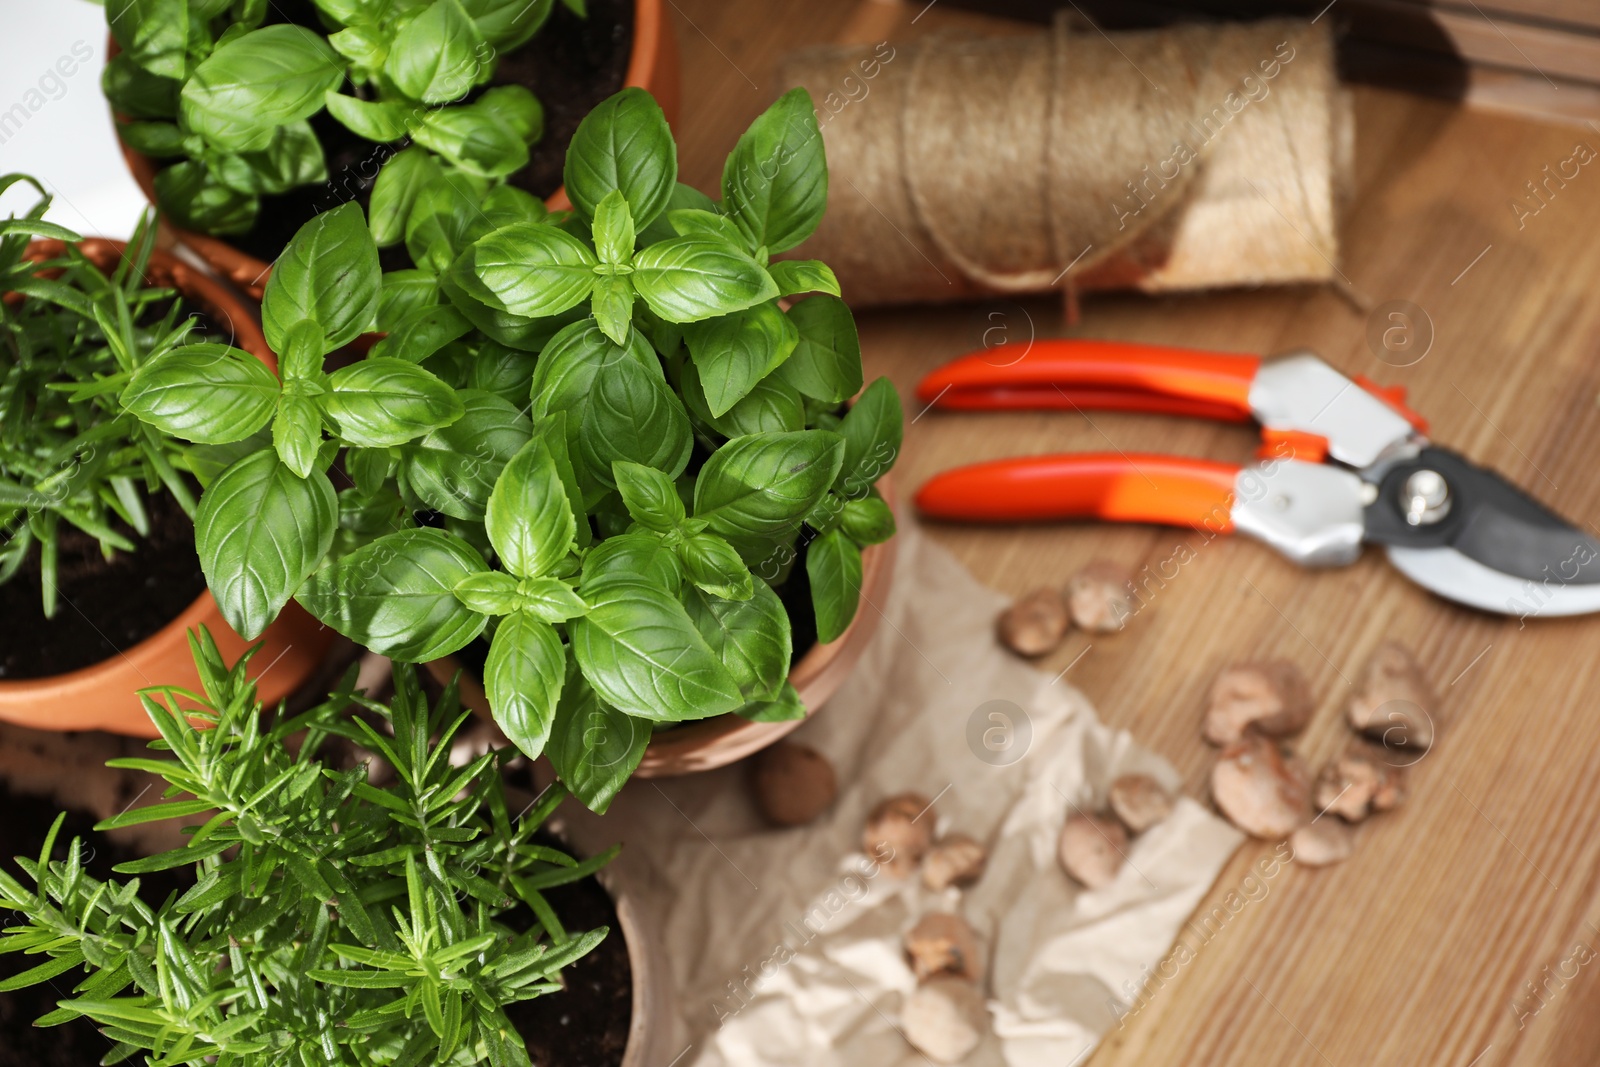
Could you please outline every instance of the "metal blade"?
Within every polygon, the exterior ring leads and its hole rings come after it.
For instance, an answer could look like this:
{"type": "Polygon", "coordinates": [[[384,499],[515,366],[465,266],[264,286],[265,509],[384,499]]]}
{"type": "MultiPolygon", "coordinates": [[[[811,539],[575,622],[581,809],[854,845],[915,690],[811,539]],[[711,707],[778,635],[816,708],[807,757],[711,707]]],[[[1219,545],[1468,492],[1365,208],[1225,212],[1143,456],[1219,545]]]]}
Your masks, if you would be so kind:
{"type": "Polygon", "coordinates": [[[1527,618],[1545,616],[1567,616],[1600,611],[1600,584],[1580,584],[1562,581],[1559,575],[1540,581],[1511,576],[1480,563],[1451,547],[1417,548],[1389,545],[1387,551],[1390,561],[1411,580],[1440,596],[1481,610],[1527,618]]]}
{"type": "Polygon", "coordinates": [[[1363,515],[1365,540],[1385,545],[1397,568],[1439,595],[1485,610],[1515,615],[1565,615],[1600,611],[1600,542],[1556,514],[1505,478],[1442,448],[1426,447],[1383,468],[1363,515]]]}

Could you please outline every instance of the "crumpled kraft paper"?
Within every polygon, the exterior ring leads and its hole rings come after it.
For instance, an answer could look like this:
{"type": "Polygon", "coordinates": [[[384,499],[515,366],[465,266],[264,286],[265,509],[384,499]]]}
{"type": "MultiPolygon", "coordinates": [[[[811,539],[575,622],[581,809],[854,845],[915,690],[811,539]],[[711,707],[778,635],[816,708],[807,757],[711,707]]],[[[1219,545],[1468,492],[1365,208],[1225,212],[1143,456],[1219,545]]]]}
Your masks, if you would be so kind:
{"type": "Polygon", "coordinates": [[[620,865],[669,958],[677,1033],[661,1040],[648,1059],[683,1067],[775,1067],[779,1065],[901,1067],[928,1063],[898,1032],[900,1004],[917,984],[902,952],[902,934],[929,910],[956,910],[969,920],[985,942],[991,1033],[966,1062],[983,1065],[1066,1067],[1083,1059],[1136,995],[1243,836],[1187,797],[1168,819],[1134,840],[1117,880],[1099,891],[1083,890],[1063,874],[1054,855],[1059,831],[1070,812],[1103,810],[1107,787],[1120,774],[1140,770],[1176,791],[1180,780],[1167,762],[1099,722],[1090,703],[1064,680],[1044,675],[996,646],[992,623],[1006,599],[978,583],[951,555],[904,522],[895,582],[883,615],[877,635],[846,686],[792,736],[826,754],[839,774],[837,803],[813,824],[792,830],[769,830],[750,807],[742,765],[683,779],[631,782],[602,818],[566,805],[565,818],[578,846],[593,850],[621,840],[620,865]],[[989,869],[973,887],[934,893],[916,877],[897,879],[859,850],[866,814],[883,797],[910,790],[934,799],[938,831],[968,833],[990,847],[989,869]]]}

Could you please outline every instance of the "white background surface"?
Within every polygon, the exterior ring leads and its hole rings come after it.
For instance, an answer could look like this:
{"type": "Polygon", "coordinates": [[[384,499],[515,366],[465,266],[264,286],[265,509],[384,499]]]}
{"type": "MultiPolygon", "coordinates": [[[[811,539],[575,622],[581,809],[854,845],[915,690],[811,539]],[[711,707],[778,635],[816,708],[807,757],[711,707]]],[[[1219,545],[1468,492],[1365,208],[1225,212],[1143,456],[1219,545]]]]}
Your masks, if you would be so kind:
{"type": "MultiPolygon", "coordinates": [[[[0,129],[0,173],[25,172],[37,177],[56,197],[47,218],[89,236],[127,238],[147,202],[128,171],[116,144],[110,112],[99,88],[108,38],[103,7],[85,0],[0,0],[0,119],[9,113],[0,129]],[[64,56],[77,68],[65,78],[56,65],[64,56]],[[74,45],[92,56],[86,63],[73,54],[74,45]]],[[[33,190],[14,188],[0,197],[0,217],[27,208],[37,198],[33,190]]]]}

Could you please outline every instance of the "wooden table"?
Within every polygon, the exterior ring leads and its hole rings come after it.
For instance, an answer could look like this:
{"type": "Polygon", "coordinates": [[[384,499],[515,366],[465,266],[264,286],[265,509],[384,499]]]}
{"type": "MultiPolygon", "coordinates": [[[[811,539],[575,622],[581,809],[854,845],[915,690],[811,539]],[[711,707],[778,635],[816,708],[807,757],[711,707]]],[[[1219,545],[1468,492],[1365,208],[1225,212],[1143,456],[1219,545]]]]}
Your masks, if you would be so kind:
{"type": "MultiPolygon", "coordinates": [[[[1141,527],[970,528],[934,527],[931,533],[989,584],[1017,594],[1103,556],[1159,578],[1126,633],[1089,640],[1078,634],[1041,666],[1069,674],[1110,724],[1127,729],[1178,766],[1192,795],[1204,797],[1215,752],[1200,741],[1197,722],[1211,677],[1224,663],[1250,657],[1290,657],[1311,677],[1320,705],[1298,747],[1314,768],[1344,746],[1343,707],[1371,649],[1390,635],[1414,647],[1442,694],[1441,741],[1411,772],[1409,802],[1362,827],[1355,857],[1338,868],[1282,872],[1093,1055],[1094,1066],[1173,1064],[1580,1064],[1600,1059],[1600,678],[1600,619],[1516,621],[1457,609],[1411,586],[1374,551],[1345,571],[1301,571],[1256,543],[1141,527]]],[[[1346,218],[1342,267],[1356,297],[1311,286],[1164,298],[1095,296],[1069,331],[1051,299],[860,314],[868,378],[887,373],[907,398],[921,374],[1002,326],[1015,337],[1071,334],[1263,352],[1310,346],[1346,373],[1405,386],[1441,441],[1504,472],[1582,524],[1600,517],[1600,239],[1600,163],[1587,167],[1521,228],[1510,203],[1545,166],[1568,158],[1579,141],[1600,148],[1600,130],[1539,125],[1389,92],[1357,89],[1357,188],[1346,218]],[[1367,344],[1368,307],[1405,299],[1424,309],[1435,334],[1426,358],[1404,369],[1379,360],[1367,344]]],[[[714,190],[724,156],[746,124],[780,92],[776,62],[789,49],[814,42],[897,40],[982,19],[930,5],[822,0],[767,5],[670,0],[685,62],[680,151],[684,180],[714,190]]],[[[896,479],[909,489],[937,470],[970,460],[1056,450],[1153,450],[1246,461],[1256,444],[1250,431],[1193,421],[1112,414],[922,415],[908,400],[908,432],[896,479]]],[[[1236,855],[1199,911],[1221,905],[1272,846],[1250,844],[1236,855]]]]}

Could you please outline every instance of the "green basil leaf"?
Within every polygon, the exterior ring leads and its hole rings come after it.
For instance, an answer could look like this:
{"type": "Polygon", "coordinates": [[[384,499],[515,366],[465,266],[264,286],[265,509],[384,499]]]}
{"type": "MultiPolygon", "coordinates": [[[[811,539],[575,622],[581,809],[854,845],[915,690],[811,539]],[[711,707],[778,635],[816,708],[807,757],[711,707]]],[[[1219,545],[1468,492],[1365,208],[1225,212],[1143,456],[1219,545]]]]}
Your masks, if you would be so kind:
{"type": "Polygon", "coordinates": [[[755,586],[753,579],[747,566],[736,550],[724,538],[711,534],[701,533],[685,539],[678,549],[686,574],[694,586],[715,597],[730,601],[745,601],[751,597],[755,586]]]}
{"type": "Polygon", "coordinates": [[[627,202],[635,228],[647,227],[667,204],[677,178],[677,148],[660,107],[651,95],[638,87],[629,87],[601,102],[582,120],[568,147],[564,175],[566,193],[582,216],[592,219],[601,200],[612,190],[619,190],[627,202]]]}
{"type": "Polygon", "coordinates": [[[619,345],[606,337],[591,320],[584,320],[566,327],[556,334],[544,348],[536,365],[531,390],[534,419],[542,421],[557,412],[563,412],[568,454],[575,476],[589,503],[594,503],[609,485],[609,468],[604,472],[591,471],[583,458],[581,445],[582,425],[595,391],[595,380],[604,368],[617,361],[632,360],[641,367],[659,372],[660,364],[643,335],[636,331],[631,333],[626,344],[619,345]],[[601,472],[607,475],[604,483],[600,479],[601,472]]]}
{"type": "Polygon", "coordinates": [[[604,702],[637,717],[668,722],[704,718],[732,711],[744,703],[734,678],[699,633],[682,604],[662,589],[644,579],[611,575],[592,590],[584,590],[590,613],[569,623],[575,656],[586,679],[604,702]]]}
{"type": "Polygon", "coordinates": [[[378,332],[394,333],[409,316],[426,309],[440,306],[441,295],[437,278],[431,273],[417,268],[384,272],[381,278],[379,305],[375,327],[378,332]]]}
{"type": "Polygon", "coordinates": [[[191,30],[187,0],[108,0],[105,4],[107,23],[116,42],[132,61],[151,74],[172,79],[183,79],[188,73],[188,48],[191,30]]]}
{"type": "Polygon", "coordinates": [[[837,297],[841,295],[838,281],[832,270],[826,264],[816,260],[786,260],[769,265],[768,270],[778,287],[781,296],[787,297],[810,293],[821,293],[837,297]]]}
{"type": "Polygon", "coordinates": [[[774,254],[793,248],[814,231],[826,208],[828,175],[822,140],[810,96],[803,88],[790,90],[757,118],[743,135],[728,158],[723,175],[723,196],[727,211],[746,235],[750,250],[765,246],[774,254]]]}
{"type": "Polygon", "coordinates": [[[779,722],[800,720],[806,718],[807,710],[794,686],[786,681],[775,699],[768,701],[754,701],[741,708],[736,710],[736,714],[750,721],[757,722],[779,722]]]}
{"type": "Polygon", "coordinates": [[[798,332],[799,340],[793,352],[776,373],[777,377],[808,397],[831,403],[841,403],[857,393],[863,384],[862,360],[858,334],[848,307],[836,297],[821,295],[799,301],[786,313],[798,332]]]}
{"type": "Polygon", "coordinates": [[[522,610],[548,623],[563,623],[587,613],[588,605],[562,580],[551,578],[534,578],[521,580],[517,586],[522,610]]]}
{"type": "Polygon", "coordinates": [[[508,84],[487,89],[471,105],[484,117],[508,127],[523,144],[531,144],[541,139],[544,131],[544,111],[542,105],[530,90],[518,84],[508,84]]]}
{"type": "Polygon", "coordinates": [[[712,416],[721,417],[791,355],[798,341],[798,332],[788,317],[771,301],[748,309],[691,325],[685,332],[685,341],[696,366],[703,393],[712,416]]]}
{"type": "Polygon", "coordinates": [[[770,276],[755,260],[723,240],[699,236],[673,238],[650,245],[634,254],[632,281],[635,289],[655,314],[670,322],[693,322],[719,315],[725,315],[775,298],[778,291],[770,276]]]}
{"type": "Polygon", "coordinates": [[[145,155],[154,158],[169,158],[186,154],[184,143],[185,136],[175,123],[156,121],[118,123],[118,135],[126,145],[145,155]]]}
{"type": "Polygon", "coordinates": [[[694,515],[709,520],[709,529],[733,542],[742,552],[753,543],[796,535],[802,519],[834,482],[842,463],[843,442],[839,435],[825,431],[811,430],[792,433],[761,434],[733,439],[712,454],[700,472],[696,482],[694,515]]]}
{"type": "Polygon", "coordinates": [[[500,185],[491,189],[483,198],[479,205],[486,225],[484,232],[517,223],[537,223],[546,219],[549,214],[544,202],[523,190],[511,185],[500,185]]]}
{"type": "Polygon", "coordinates": [[[546,318],[533,318],[513,314],[485,303],[484,299],[466,290],[455,279],[463,276],[471,289],[482,289],[471,275],[463,255],[450,271],[438,277],[439,287],[451,304],[472,322],[473,326],[494,341],[525,352],[538,352],[562,329],[587,317],[587,308],[578,305],[558,315],[546,318]]]}
{"type": "Polygon", "coordinates": [[[491,616],[506,616],[517,610],[520,605],[517,580],[509,574],[497,571],[471,572],[455,584],[453,591],[457,598],[471,610],[491,616]]]}
{"type": "Polygon", "coordinates": [[[220,445],[195,445],[185,450],[174,464],[192,473],[203,488],[207,488],[231,466],[242,458],[257,452],[272,451],[270,430],[265,427],[238,441],[220,445]]]}
{"type": "Polygon", "coordinates": [[[465,409],[459,419],[403,446],[401,471],[407,485],[429,508],[458,519],[473,521],[483,520],[491,492],[504,467],[531,438],[531,422],[517,407],[494,395],[470,390],[460,390],[457,394],[465,409]]]}
{"type": "Polygon", "coordinates": [[[456,265],[455,277],[467,292],[484,300],[489,306],[527,317],[549,317],[573,307],[589,296],[595,281],[595,256],[582,242],[550,224],[519,224],[498,229],[477,240],[456,265]],[[463,269],[476,285],[461,276],[463,269]]]}
{"type": "MultiPolygon", "coordinates": [[[[414,364],[422,362],[449,344],[471,332],[471,324],[458,310],[449,305],[434,305],[416,309],[399,322],[393,323],[388,335],[371,349],[370,356],[378,358],[389,357],[414,364]]],[[[382,322],[382,305],[380,301],[379,321],[382,322]]]]}
{"type": "Polygon", "coordinates": [[[892,511],[884,500],[875,496],[846,501],[841,514],[840,529],[859,545],[877,544],[887,540],[896,533],[896,522],[892,511]]]}
{"type": "Polygon", "coordinates": [[[386,449],[349,448],[345,454],[345,468],[361,493],[369,495],[378,493],[396,469],[396,458],[392,452],[386,449]]]}
{"type": "Polygon", "coordinates": [[[386,247],[404,239],[406,224],[419,191],[441,180],[443,173],[435,157],[421,148],[411,147],[398,152],[383,164],[371,192],[369,209],[371,233],[378,247],[386,247]]]}
{"type": "Polygon", "coordinates": [[[505,569],[521,578],[536,578],[549,573],[574,547],[575,521],[564,484],[550,450],[542,435],[535,435],[504,468],[488,500],[485,519],[486,532],[505,569]]]}
{"type": "Polygon", "coordinates": [[[409,135],[414,112],[410,106],[401,101],[368,101],[340,93],[336,87],[325,94],[324,101],[328,111],[336,120],[358,136],[374,142],[386,142],[397,141],[409,135]]]}
{"type": "Polygon", "coordinates": [[[465,542],[435,529],[423,528],[391,532],[314,572],[296,598],[315,617],[373,651],[402,662],[420,662],[438,658],[462,648],[485,628],[487,617],[461,603],[453,589],[468,575],[488,570],[480,556],[465,542]]]}
{"type": "Polygon", "coordinates": [[[372,356],[331,374],[323,407],[336,432],[345,444],[382,448],[401,444],[458,420],[465,410],[455,391],[429,371],[403,359],[372,356]]]}
{"type": "Polygon", "coordinates": [[[490,340],[484,340],[479,344],[469,372],[467,387],[492,393],[514,404],[525,404],[530,392],[530,384],[535,369],[537,357],[533,354],[517,350],[490,340]]]}
{"type": "Polygon", "coordinates": [[[750,434],[798,431],[805,428],[805,412],[803,400],[797,390],[780,380],[774,374],[758,382],[748,395],[733,405],[723,416],[709,420],[715,429],[730,438],[750,434]]]}
{"type": "Polygon", "coordinates": [[[593,236],[596,252],[602,264],[625,265],[631,261],[635,238],[635,228],[627,203],[620,191],[612,190],[597,204],[593,222],[593,236]]]}
{"type": "Polygon", "coordinates": [[[417,143],[432,150],[459,169],[483,178],[504,178],[527,166],[529,158],[528,141],[519,131],[520,124],[504,121],[491,111],[475,103],[434,109],[426,113],[412,134],[417,143]]]}
{"type": "Polygon", "coordinates": [[[246,232],[254,225],[260,205],[258,198],[239,193],[215,180],[205,166],[197,160],[186,160],[157,171],[153,181],[157,202],[164,213],[178,226],[214,235],[225,235],[246,232]]]}
{"type": "Polygon", "coordinates": [[[552,625],[519,610],[501,620],[492,638],[483,673],[484,686],[495,723],[528,759],[537,758],[544,749],[551,732],[566,675],[566,650],[552,625]]]}
{"type": "Polygon", "coordinates": [[[228,624],[250,641],[260,635],[292,595],[321,562],[332,543],[338,522],[338,501],[327,475],[315,470],[308,478],[296,477],[271,450],[262,449],[237,461],[213,481],[203,495],[195,516],[195,546],[207,584],[228,624]]]}
{"type": "Polygon", "coordinates": [[[649,724],[602,704],[581,673],[573,668],[568,674],[545,751],[558,776],[572,794],[593,811],[603,814],[643,757],[652,733],[649,724]]]}
{"type": "Polygon", "coordinates": [[[837,483],[840,493],[850,498],[865,496],[872,485],[892,468],[898,456],[903,434],[903,414],[897,392],[888,378],[879,378],[868,387],[842,420],[839,431],[845,442],[842,464],[837,483]]]}
{"type": "Polygon", "coordinates": [[[607,487],[611,486],[613,464],[620,459],[662,470],[674,479],[687,467],[693,443],[686,411],[667,381],[658,363],[648,367],[631,358],[613,360],[600,368],[593,380],[592,391],[582,415],[579,437],[580,450],[586,470],[607,487]]]}
{"type": "Polygon", "coordinates": [[[806,551],[806,566],[817,624],[819,642],[826,643],[839,639],[855,616],[861,595],[862,563],[860,549],[839,529],[820,535],[811,542],[806,551]]]}
{"type": "Polygon", "coordinates": [[[592,298],[592,310],[596,323],[606,336],[619,343],[626,342],[631,326],[635,290],[625,275],[601,275],[596,278],[592,298]]]}
{"type": "Polygon", "coordinates": [[[303,26],[278,24],[251,31],[214,50],[193,72],[181,89],[180,106],[185,128],[203,137],[210,145],[225,151],[252,151],[266,148],[276,127],[307,118],[322,108],[326,92],[338,85],[344,76],[341,58],[319,34],[303,26]]]}
{"type": "Polygon", "coordinates": [[[409,513],[400,497],[393,490],[381,489],[372,493],[363,493],[359,488],[349,488],[338,492],[339,511],[338,532],[330,552],[336,557],[343,556],[370,542],[380,535],[410,526],[409,513]]]}
{"type": "Polygon", "coordinates": [[[486,231],[477,202],[482,193],[482,180],[453,171],[425,188],[418,190],[405,226],[406,247],[415,265],[438,276],[444,274],[463,250],[486,231]]]}
{"type": "Polygon", "coordinates": [[[251,195],[279,195],[301,186],[326,181],[328,176],[322,146],[308,122],[302,120],[277,127],[266,149],[217,158],[211,164],[214,176],[241,192],[251,195]]]}
{"type": "Polygon", "coordinates": [[[614,578],[639,578],[675,595],[683,582],[682,565],[678,555],[657,536],[643,533],[633,533],[610,537],[593,546],[584,556],[581,587],[586,591],[614,578]]]}
{"type": "Polygon", "coordinates": [[[175,119],[178,115],[181,84],[178,80],[155,75],[140,67],[127,52],[122,52],[108,61],[101,79],[102,90],[116,113],[134,119],[175,119]]]}
{"type": "Polygon", "coordinates": [[[676,529],[686,518],[686,511],[672,478],[653,467],[627,461],[615,461],[613,465],[614,480],[623,502],[633,520],[645,528],[658,533],[668,533],[676,529]]]}
{"type": "Polygon", "coordinates": [[[501,54],[507,54],[528,41],[546,21],[553,6],[553,0],[462,0],[462,7],[473,21],[481,36],[501,54]]]}
{"type": "Polygon", "coordinates": [[[647,245],[679,235],[671,220],[672,212],[681,209],[716,213],[716,202],[697,189],[680,182],[675,182],[664,208],[649,225],[638,227],[638,245],[647,245]]]}
{"type": "Polygon", "coordinates": [[[745,237],[731,219],[712,210],[696,209],[679,209],[668,212],[672,228],[681,236],[705,236],[722,240],[737,248],[744,248],[745,237]]]}
{"type": "Polygon", "coordinates": [[[517,596],[517,579],[501,571],[475,571],[454,584],[456,600],[483,614],[510,614],[522,605],[522,597],[517,596]]]}
{"type": "Polygon", "coordinates": [[[272,438],[275,451],[282,462],[297,477],[308,479],[316,468],[323,440],[321,411],[316,401],[309,396],[286,389],[279,394],[272,429],[272,438]]]}
{"type": "Polygon", "coordinates": [[[299,320],[311,320],[322,329],[330,351],[346,344],[373,327],[376,317],[381,274],[376,246],[356,203],[348,203],[316,216],[300,228],[277,261],[265,289],[262,310],[264,330],[269,344],[276,348],[284,345],[289,327],[299,320]]]}
{"type": "Polygon", "coordinates": [[[178,347],[149,360],[133,374],[121,395],[121,404],[142,421],[171,436],[201,444],[225,444],[255,434],[272,416],[279,389],[278,379],[261,362],[246,352],[221,344],[204,343],[178,347]]]}
{"type": "Polygon", "coordinates": [[[791,625],[785,608],[775,592],[765,582],[755,582],[753,594],[740,602],[688,589],[684,597],[686,608],[697,629],[737,683],[744,701],[773,698],[787,679],[792,650],[791,625]]]}
{"type": "Polygon", "coordinates": [[[485,74],[485,60],[489,53],[475,25],[457,0],[435,0],[400,30],[391,43],[383,71],[408,98],[430,104],[441,104],[463,97],[485,74]]]}
{"type": "Polygon", "coordinates": [[[387,58],[390,38],[387,32],[372,27],[348,26],[344,29],[329,35],[327,39],[329,44],[352,64],[351,77],[353,81],[366,82],[381,70],[387,58]]]}

